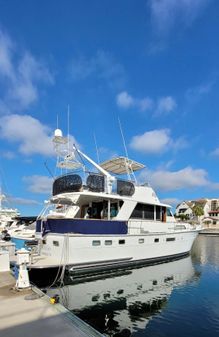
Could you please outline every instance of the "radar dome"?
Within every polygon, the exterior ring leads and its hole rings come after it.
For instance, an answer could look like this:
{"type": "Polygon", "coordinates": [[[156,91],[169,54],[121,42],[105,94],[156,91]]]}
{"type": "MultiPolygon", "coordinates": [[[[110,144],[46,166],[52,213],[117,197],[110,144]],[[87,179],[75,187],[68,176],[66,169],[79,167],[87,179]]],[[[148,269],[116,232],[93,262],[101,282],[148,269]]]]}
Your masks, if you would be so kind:
{"type": "Polygon", "coordinates": [[[54,136],[57,137],[62,137],[63,136],[62,133],[61,129],[56,129],[54,133],[54,136]]]}

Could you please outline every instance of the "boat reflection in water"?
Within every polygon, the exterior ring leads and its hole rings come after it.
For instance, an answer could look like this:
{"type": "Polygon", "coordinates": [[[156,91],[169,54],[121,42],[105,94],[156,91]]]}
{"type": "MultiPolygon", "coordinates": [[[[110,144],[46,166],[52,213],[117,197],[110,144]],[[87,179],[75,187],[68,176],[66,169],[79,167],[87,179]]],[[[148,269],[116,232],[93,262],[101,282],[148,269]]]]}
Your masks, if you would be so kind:
{"type": "Polygon", "coordinates": [[[198,277],[192,265],[191,256],[170,262],[161,264],[134,269],[122,273],[118,273],[105,276],[100,279],[97,278],[84,281],[80,280],[70,279],[66,281],[72,283],[59,288],[47,289],[47,295],[52,296],[58,294],[62,303],[70,310],[101,332],[109,336],[131,336],[135,331],[144,330],[152,316],[162,311],[165,307],[172,292],[175,287],[179,287],[188,282],[194,281],[198,277]]]}

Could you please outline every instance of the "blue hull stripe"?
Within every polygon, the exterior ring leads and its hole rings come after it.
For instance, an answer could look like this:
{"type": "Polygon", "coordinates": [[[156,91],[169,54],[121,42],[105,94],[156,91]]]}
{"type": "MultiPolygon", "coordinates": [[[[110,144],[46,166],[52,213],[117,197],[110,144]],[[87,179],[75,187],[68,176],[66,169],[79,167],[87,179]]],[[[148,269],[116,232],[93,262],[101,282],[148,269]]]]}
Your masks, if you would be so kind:
{"type": "MultiPolygon", "coordinates": [[[[88,219],[48,219],[42,222],[43,232],[44,236],[47,233],[67,233],[90,234],[103,234],[101,235],[108,234],[127,234],[127,225],[125,221],[100,220],[92,219],[86,220],[88,219]]],[[[37,232],[41,232],[41,220],[37,220],[37,224],[36,229],[37,232]]]]}

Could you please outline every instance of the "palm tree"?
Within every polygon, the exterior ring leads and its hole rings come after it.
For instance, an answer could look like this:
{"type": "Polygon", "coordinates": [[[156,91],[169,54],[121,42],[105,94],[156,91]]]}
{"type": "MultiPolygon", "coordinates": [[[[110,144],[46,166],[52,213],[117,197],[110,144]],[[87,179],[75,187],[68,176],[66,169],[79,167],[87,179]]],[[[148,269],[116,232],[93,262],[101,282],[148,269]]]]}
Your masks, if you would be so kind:
{"type": "Polygon", "coordinates": [[[193,213],[197,218],[199,221],[199,217],[205,214],[204,213],[203,207],[197,204],[193,206],[192,211],[193,213]]]}

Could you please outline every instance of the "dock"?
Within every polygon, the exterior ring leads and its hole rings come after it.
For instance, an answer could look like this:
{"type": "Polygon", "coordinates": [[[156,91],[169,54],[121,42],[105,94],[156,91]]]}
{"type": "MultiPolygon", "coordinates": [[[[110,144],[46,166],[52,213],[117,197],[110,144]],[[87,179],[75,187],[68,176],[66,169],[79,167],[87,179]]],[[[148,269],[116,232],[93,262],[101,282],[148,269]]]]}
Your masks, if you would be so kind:
{"type": "Polygon", "coordinates": [[[218,236],[219,234],[219,228],[212,229],[212,228],[208,228],[201,230],[199,234],[208,235],[214,235],[218,236]]]}
{"type": "Polygon", "coordinates": [[[15,280],[10,272],[0,272],[0,336],[5,337],[21,337],[25,336],[38,337],[40,336],[45,337],[63,337],[102,337],[104,336],[58,303],[54,304],[50,304],[50,300],[48,296],[43,293],[40,289],[34,287],[26,290],[19,291],[14,289],[15,284],[15,280]]]}

